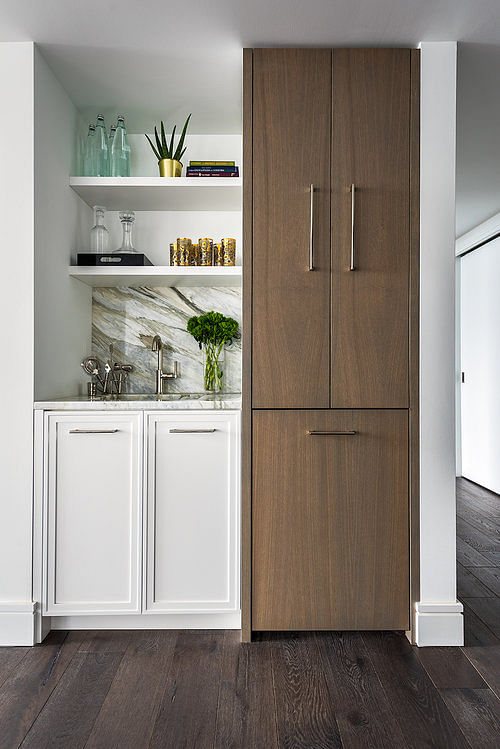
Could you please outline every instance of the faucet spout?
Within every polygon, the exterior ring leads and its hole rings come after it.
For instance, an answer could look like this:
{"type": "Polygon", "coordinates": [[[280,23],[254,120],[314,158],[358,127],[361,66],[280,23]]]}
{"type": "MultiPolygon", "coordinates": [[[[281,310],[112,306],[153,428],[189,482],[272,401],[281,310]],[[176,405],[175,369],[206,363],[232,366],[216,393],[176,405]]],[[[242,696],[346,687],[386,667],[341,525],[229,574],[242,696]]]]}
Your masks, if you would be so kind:
{"type": "Polygon", "coordinates": [[[159,395],[163,394],[163,384],[166,379],[177,379],[178,375],[178,362],[174,360],[174,371],[171,373],[163,373],[163,343],[159,335],[155,335],[152,342],[152,351],[158,353],[158,366],[155,373],[155,378],[156,394],[159,395]]]}
{"type": "Polygon", "coordinates": [[[160,335],[155,335],[152,342],[152,351],[158,353],[158,370],[161,371],[163,367],[163,345],[160,335]]]}

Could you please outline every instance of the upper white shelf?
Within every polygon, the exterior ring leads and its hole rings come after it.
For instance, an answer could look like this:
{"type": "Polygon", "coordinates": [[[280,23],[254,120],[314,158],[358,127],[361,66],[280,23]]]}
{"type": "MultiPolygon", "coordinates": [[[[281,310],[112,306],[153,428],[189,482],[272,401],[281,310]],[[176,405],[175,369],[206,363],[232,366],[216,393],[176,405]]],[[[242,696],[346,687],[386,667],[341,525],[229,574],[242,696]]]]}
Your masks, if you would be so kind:
{"type": "Polygon", "coordinates": [[[88,285],[96,287],[131,286],[140,286],[161,287],[182,286],[186,287],[215,286],[237,287],[241,285],[242,279],[242,266],[209,267],[155,266],[123,266],[119,268],[111,267],[79,266],[70,266],[69,271],[70,276],[88,285]]]}
{"type": "Polygon", "coordinates": [[[152,177],[70,177],[70,186],[89,206],[102,205],[108,210],[161,211],[240,211],[242,206],[242,177],[228,178],[184,177],[174,178],[152,177]]]}

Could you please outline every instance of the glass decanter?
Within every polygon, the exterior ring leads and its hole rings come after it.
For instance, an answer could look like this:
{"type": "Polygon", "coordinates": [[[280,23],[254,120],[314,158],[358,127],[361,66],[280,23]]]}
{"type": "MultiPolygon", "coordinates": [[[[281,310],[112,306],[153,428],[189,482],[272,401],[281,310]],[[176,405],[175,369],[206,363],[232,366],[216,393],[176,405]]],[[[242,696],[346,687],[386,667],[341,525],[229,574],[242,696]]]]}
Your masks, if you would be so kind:
{"type": "Polygon", "coordinates": [[[109,233],[104,224],[104,217],[106,209],[102,206],[94,206],[94,225],[90,232],[90,248],[92,253],[104,253],[108,250],[109,242],[109,233]]]}
{"type": "Polygon", "coordinates": [[[117,253],[137,253],[138,251],[133,247],[132,240],[132,227],[135,220],[135,212],[131,211],[119,211],[119,217],[123,227],[123,238],[121,247],[114,251],[117,253]]]}

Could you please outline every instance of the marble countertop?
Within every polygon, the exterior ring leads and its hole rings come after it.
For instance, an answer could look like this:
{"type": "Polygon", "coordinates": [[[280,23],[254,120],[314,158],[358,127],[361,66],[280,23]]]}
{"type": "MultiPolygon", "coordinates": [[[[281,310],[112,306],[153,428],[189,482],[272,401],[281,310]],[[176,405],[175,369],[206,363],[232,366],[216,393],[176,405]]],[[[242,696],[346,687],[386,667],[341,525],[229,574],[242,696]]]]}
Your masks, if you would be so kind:
{"type": "Polygon", "coordinates": [[[214,395],[205,393],[191,394],[172,393],[164,395],[149,394],[125,394],[121,396],[102,396],[91,399],[86,396],[71,396],[47,400],[35,401],[34,408],[44,410],[174,410],[241,410],[241,394],[235,393],[219,393],[214,395]]]}

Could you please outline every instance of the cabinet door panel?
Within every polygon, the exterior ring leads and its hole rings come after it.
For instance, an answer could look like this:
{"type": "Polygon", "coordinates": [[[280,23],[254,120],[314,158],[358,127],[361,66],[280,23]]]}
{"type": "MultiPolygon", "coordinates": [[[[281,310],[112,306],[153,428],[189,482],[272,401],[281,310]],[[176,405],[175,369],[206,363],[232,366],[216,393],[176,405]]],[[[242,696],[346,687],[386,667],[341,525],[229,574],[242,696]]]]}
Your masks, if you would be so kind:
{"type": "Polygon", "coordinates": [[[256,630],[329,629],[407,629],[409,624],[408,469],[408,414],[403,411],[284,411],[254,411],[253,560],[252,628],[256,630]],[[356,431],[345,435],[308,435],[309,430],[356,431]]]}
{"type": "Polygon", "coordinates": [[[291,407],[329,407],[330,313],[330,192],[331,50],[256,49],[254,54],[253,129],[253,405],[258,408],[291,407]],[[311,215],[310,184],[314,184],[313,227],[313,271],[309,271],[311,215]]]}
{"type": "Polygon", "coordinates": [[[332,408],[408,408],[409,244],[409,140],[410,118],[410,51],[399,49],[354,49],[333,51],[333,102],[332,201],[332,408]],[[354,271],[350,271],[352,214],[351,184],[355,184],[354,225],[354,271]]]}
{"type": "Polygon", "coordinates": [[[45,613],[55,615],[60,614],[140,612],[140,542],[142,442],[142,416],[137,414],[98,413],[83,414],[48,414],[46,422],[48,444],[46,460],[47,471],[45,552],[46,566],[46,580],[45,613]]]}
{"type": "Polygon", "coordinates": [[[238,489],[239,473],[238,448],[238,414],[148,414],[147,566],[146,611],[178,612],[202,612],[213,613],[239,609],[238,489]]]}

